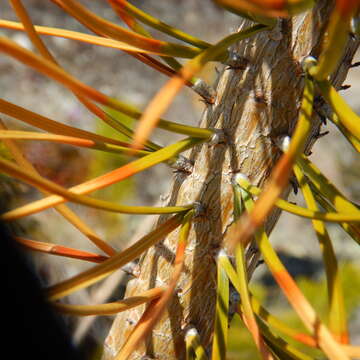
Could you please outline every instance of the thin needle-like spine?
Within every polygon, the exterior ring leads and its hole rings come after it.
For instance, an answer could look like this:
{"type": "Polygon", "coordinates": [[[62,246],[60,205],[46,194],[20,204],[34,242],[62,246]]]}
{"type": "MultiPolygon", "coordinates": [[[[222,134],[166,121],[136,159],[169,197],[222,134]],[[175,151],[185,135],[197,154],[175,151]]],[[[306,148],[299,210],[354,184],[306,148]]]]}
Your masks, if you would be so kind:
{"type": "MultiPolygon", "coordinates": [[[[217,360],[226,360],[226,354],[228,335],[228,330],[229,294],[229,280],[227,275],[221,264],[220,258],[217,263],[217,295],[215,315],[214,335],[213,339],[212,352],[212,359],[217,360]]],[[[218,257],[227,256],[224,251],[220,250],[218,257]]]]}
{"type": "MultiPolygon", "coordinates": [[[[116,252],[114,248],[98,236],[81,218],[64,204],[60,204],[55,207],[56,211],[60,214],[67,220],[93,243],[106,254],[111,256],[115,254],[116,252]]],[[[36,176],[40,176],[35,168],[26,158],[19,147],[17,145],[15,141],[7,139],[3,139],[4,144],[8,147],[17,164],[25,170],[32,174],[36,176]]],[[[0,129],[6,132],[7,128],[0,118],[0,129]]],[[[42,191],[45,196],[50,194],[48,191],[42,191]]]]}
{"type": "MultiPolygon", "coordinates": [[[[318,220],[312,220],[313,227],[317,236],[322,254],[327,281],[329,312],[329,328],[332,332],[334,336],[340,343],[347,344],[349,341],[349,337],[342,284],[338,263],[331,240],[324,223],[318,220]]],[[[318,208],[314,197],[310,187],[303,173],[300,169],[298,165],[294,164],[294,172],[299,184],[308,207],[311,209],[316,211],[318,208]]]]}
{"type": "MultiPolygon", "coordinates": [[[[51,195],[45,198],[7,212],[1,215],[0,218],[6,221],[11,221],[41,211],[69,200],[77,202],[91,204],[95,207],[101,208],[116,212],[127,211],[131,213],[140,213],[146,211],[142,213],[153,213],[155,207],[141,207],[127,206],[105,202],[101,200],[81,197],[80,195],[87,194],[93,191],[104,188],[138,173],[156,164],[172,159],[181,152],[201,142],[199,139],[193,139],[189,138],[168,146],[162,149],[127,164],[106,174],[73,187],[67,190],[53,183],[48,180],[37,177],[23,171],[7,161],[0,159],[0,168],[4,171],[10,172],[22,179],[42,188],[52,189],[57,195],[51,195]]],[[[182,211],[190,208],[186,205],[183,209],[177,208],[177,210],[182,211]]],[[[155,211],[167,212],[158,207],[155,211]]]]}
{"type": "MultiPolygon", "coordinates": [[[[192,350],[194,353],[194,360],[208,360],[205,349],[204,348],[201,343],[199,334],[197,330],[193,327],[192,327],[187,330],[185,337],[186,347],[189,353],[192,350]]],[[[187,360],[189,360],[188,357],[187,360]]]]}
{"type": "Polygon", "coordinates": [[[107,315],[111,315],[126,311],[130,309],[143,304],[154,300],[160,297],[164,293],[164,288],[153,288],[144,292],[125,299],[114,302],[104,304],[90,305],[82,305],[66,304],[58,302],[53,302],[52,305],[55,309],[57,311],[63,314],[71,315],[76,316],[107,315]]]}
{"type": "Polygon", "coordinates": [[[185,214],[177,214],[140,239],[134,244],[125,250],[118,253],[106,261],[92,268],[70,278],[47,289],[47,295],[50,301],[57,300],[76,291],[87,287],[103,279],[118,269],[139,257],[142,253],[155,244],[160,241],[168,234],[177,228],[181,224],[185,214]]]}
{"type": "Polygon", "coordinates": [[[87,261],[95,263],[100,263],[110,258],[109,257],[80,250],[60,245],[56,245],[52,243],[41,242],[16,236],[14,239],[25,248],[31,250],[48,254],[87,261]]]}
{"type": "MultiPolygon", "coordinates": [[[[292,306],[297,313],[304,324],[318,339],[319,346],[330,360],[349,359],[349,358],[340,345],[334,338],[329,330],[321,321],[312,307],[298,287],[280,260],[273,248],[263,228],[259,228],[255,233],[255,239],[267,265],[273,276],[283,291],[292,306]]],[[[247,211],[253,211],[254,204],[250,194],[248,193],[245,197],[245,193],[243,198],[247,211]]]]}
{"type": "MultiPolygon", "coordinates": [[[[283,199],[279,198],[275,203],[277,207],[292,214],[302,217],[311,219],[337,223],[340,222],[344,222],[355,223],[360,221],[360,214],[356,213],[344,212],[336,212],[330,209],[326,212],[314,211],[308,208],[302,207],[289,202],[283,199]]],[[[261,189],[249,183],[248,179],[242,178],[238,178],[237,181],[239,186],[247,191],[253,195],[258,197],[262,193],[261,189]]]]}

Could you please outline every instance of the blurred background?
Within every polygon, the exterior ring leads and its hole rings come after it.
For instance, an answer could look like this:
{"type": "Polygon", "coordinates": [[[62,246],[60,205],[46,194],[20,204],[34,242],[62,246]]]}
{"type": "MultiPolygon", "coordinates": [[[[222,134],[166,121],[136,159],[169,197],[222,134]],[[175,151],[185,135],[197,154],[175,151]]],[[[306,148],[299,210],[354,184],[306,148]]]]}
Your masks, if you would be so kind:
{"type": "MultiPolygon", "coordinates": [[[[101,91],[143,109],[159,88],[166,82],[167,78],[122,52],[113,49],[98,47],[60,38],[42,37],[46,44],[58,61],[68,72],[101,91]]],[[[94,117],[71,94],[58,84],[5,56],[0,56],[0,90],[2,98],[55,120],[104,135],[121,138],[114,130],[94,117]]],[[[320,314],[326,313],[326,288],[318,243],[310,223],[292,215],[283,214],[270,238],[286,264],[320,314]]],[[[126,157],[46,142],[28,142],[21,142],[23,150],[42,175],[66,187],[74,185],[118,167],[128,161],[126,157]]],[[[171,1],[146,0],[132,3],[156,17],[204,40],[213,43],[236,29],[241,19],[215,6],[212,1],[201,2],[193,0],[171,1]]],[[[318,140],[310,159],[347,195],[355,202],[360,202],[360,161],[355,151],[329,122],[325,129],[330,134],[318,140]]],[[[152,205],[157,203],[162,195],[168,193],[173,171],[164,165],[159,165],[130,179],[92,194],[99,198],[135,205],[152,205]]],[[[70,204],[71,208],[101,236],[120,251],[150,229],[155,217],[129,216],[96,211],[79,205],[70,204]]],[[[338,226],[329,224],[328,228],[334,242],[344,276],[346,300],[351,322],[351,333],[353,342],[360,345],[360,295],[357,290],[360,286],[359,248],[338,226]]],[[[14,231],[35,240],[55,243],[95,252],[96,248],[82,235],[51,209],[12,224],[14,231]]],[[[265,302],[266,306],[296,328],[301,326],[272,280],[264,265],[256,271],[252,284],[253,291],[265,302]]],[[[32,253],[41,282],[46,286],[67,278],[92,265],[78,261],[32,253]]],[[[113,317],[73,319],[69,317],[65,319],[77,343],[95,351],[107,333],[113,317]]],[[[35,24],[87,32],[85,28],[49,1],[28,0],[24,3],[35,24]]],[[[89,291],[78,292],[66,300],[76,303],[99,303],[122,297],[124,285],[129,277],[124,271],[118,271],[107,280],[91,287],[89,291]]],[[[171,106],[164,118],[178,122],[197,125],[204,107],[199,96],[185,88],[171,106]]],[[[10,209],[39,198],[39,193],[28,185],[3,177],[0,186],[2,208],[10,209]]],[[[355,111],[360,111],[360,68],[352,68],[345,83],[352,86],[342,94],[355,111]]],[[[232,348],[228,357],[236,359],[236,352],[241,349],[243,359],[255,359],[257,355],[246,331],[240,331],[232,341],[232,348]]],[[[121,23],[105,0],[82,1],[82,3],[101,16],[117,23],[121,23]]],[[[5,35],[27,48],[34,50],[26,35],[21,32],[0,30],[0,35],[5,35]]],[[[180,137],[158,130],[152,139],[165,146],[180,137]]],[[[7,20],[18,21],[6,0],[0,1],[0,17],[7,20]]],[[[211,84],[216,77],[215,64],[210,64],[201,75],[211,84]]],[[[18,121],[1,116],[10,129],[31,129],[18,121]]],[[[302,197],[291,195],[291,200],[303,205],[302,197]]],[[[154,31],[153,35],[161,39],[165,37],[154,31]]],[[[235,317],[233,326],[241,327],[235,317]]],[[[131,120],[125,119],[131,126],[131,120]]]]}

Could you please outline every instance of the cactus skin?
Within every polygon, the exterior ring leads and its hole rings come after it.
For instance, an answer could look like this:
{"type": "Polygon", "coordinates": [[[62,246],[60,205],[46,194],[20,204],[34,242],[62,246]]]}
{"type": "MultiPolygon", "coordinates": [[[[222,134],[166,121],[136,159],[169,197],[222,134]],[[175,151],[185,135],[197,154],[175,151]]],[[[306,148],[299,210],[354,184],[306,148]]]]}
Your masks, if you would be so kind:
{"type": "MultiPolygon", "coordinates": [[[[210,343],[213,329],[216,287],[216,266],[214,258],[218,250],[226,241],[228,227],[232,224],[233,202],[231,179],[234,171],[240,171],[248,176],[252,184],[263,187],[280,153],[273,141],[280,136],[291,134],[297,119],[303,87],[301,61],[310,54],[317,57],[320,50],[321,36],[332,7],[330,2],[317,2],[316,6],[310,11],[290,19],[281,19],[273,30],[262,33],[237,45],[233,50],[248,60],[246,68],[227,68],[222,71],[217,82],[217,96],[213,105],[209,105],[201,121],[201,127],[212,127],[222,129],[226,136],[226,143],[214,145],[204,144],[193,149],[186,154],[194,163],[192,174],[176,174],[171,192],[169,205],[199,201],[205,209],[203,214],[195,219],[190,235],[185,265],[186,269],[179,280],[177,292],[163,317],[153,330],[151,338],[130,357],[137,360],[146,354],[151,358],[171,360],[185,358],[184,333],[191,324],[199,331],[202,343],[205,347],[210,343]]],[[[176,248],[178,231],[174,231],[160,244],[150,249],[140,260],[140,276],[129,283],[125,296],[131,296],[167,282],[172,270],[171,262],[176,248]]],[[[145,308],[139,307],[117,316],[105,343],[103,360],[113,360],[145,308]]],[[[359,41],[349,38],[344,56],[331,81],[338,88],[345,78],[359,41]]],[[[314,116],[313,127],[307,145],[308,152],[315,141],[321,125],[320,118],[314,116]]],[[[266,228],[270,233],[281,213],[275,209],[267,221],[266,228]]],[[[251,271],[257,261],[257,253],[251,247],[248,251],[248,265],[251,271]]],[[[245,21],[239,28],[244,28],[250,24],[245,21]]]]}

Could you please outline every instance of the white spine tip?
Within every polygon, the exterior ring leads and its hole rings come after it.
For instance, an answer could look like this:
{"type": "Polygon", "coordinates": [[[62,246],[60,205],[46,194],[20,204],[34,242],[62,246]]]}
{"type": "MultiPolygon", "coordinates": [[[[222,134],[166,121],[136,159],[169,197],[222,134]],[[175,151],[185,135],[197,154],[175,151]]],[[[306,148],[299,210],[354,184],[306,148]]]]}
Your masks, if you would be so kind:
{"type": "Polygon", "coordinates": [[[306,56],[302,61],[302,66],[304,71],[308,72],[310,69],[311,68],[317,65],[317,59],[315,57],[311,56],[306,56]]]}
{"type": "Polygon", "coordinates": [[[244,174],[239,172],[235,174],[234,174],[231,181],[233,185],[238,185],[241,180],[245,180],[246,182],[250,182],[249,178],[244,174]]]}
{"type": "Polygon", "coordinates": [[[360,16],[355,16],[357,17],[352,18],[351,23],[351,32],[357,35],[359,35],[360,33],[360,16]]]}
{"type": "Polygon", "coordinates": [[[197,330],[195,330],[197,329],[193,327],[191,328],[190,329],[186,331],[186,335],[185,336],[186,338],[190,337],[199,336],[199,334],[197,330]]]}
{"type": "Polygon", "coordinates": [[[276,139],[275,142],[279,149],[283,151],[284,152],[286,152],[288,149],[291,141],[291,137],[286,135],[287,136],[282,136],[276,139]]]}
{"type": "Polygon", "coordinates": [[[225,250],[224,249],[220,249],[217,255],[217,258],[220,259],[225,257],[229,257],[228,256],[225,250]]]}
{"type": "Polygon", "coordinates": [[[209,143],[211,145],[217,145],[221,143],[225,143],[226,141],[224,132],[220,129],[211,129],[214,131],[213,135],[210,140],[209,143]]]}
{"type": "Polygon", "coordinates": [[[280,147],[283,152],[286,152],[288,149],[290,145],[291,140],[290,136],[285,136],[282,140],[280,146],[280,147]]]}
{"type": "Polygon", "coordinates": [[[195,212],[194,216],[197,217],[203,216],[205,213],[205,209],[204,205],[200,202],[199,201],[195,201],[193,204],[193,209],[194,207],[195,212]]]}
{"type": "Polygon", "coordinates": [[[202,85],[203,81],[201,78],[199,78],[195,81],[194,86],[195,87],[197,87],[202,85]]]}

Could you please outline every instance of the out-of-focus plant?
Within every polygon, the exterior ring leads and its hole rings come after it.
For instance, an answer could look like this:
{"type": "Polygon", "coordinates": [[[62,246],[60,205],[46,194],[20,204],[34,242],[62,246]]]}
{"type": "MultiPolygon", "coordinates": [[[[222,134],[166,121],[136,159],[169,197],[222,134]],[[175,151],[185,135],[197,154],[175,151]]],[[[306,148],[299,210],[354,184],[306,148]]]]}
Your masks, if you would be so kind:
{"type": "Polygon", "coordinates": [[[89,269],[45,290],[49,299],[60,312],[76,316],[127,313],[117,317],[107,340],[104,359],[140,358],[143,354],[154,358],[225,359],[229,342],[242,335],[229,325],[229,312],[234,309],[249,332],[262,359],[312,359],[315,355],[332,359],[347,359],[360,357],[360,348],[350,345],[343,285],[336,255],[325,222],[336,222],[358,243],[360,239],[360,211],[358,206],[340,192],[307,157],[320,129],[319,114],[332,120],[352,146],[359,152],[360,118],[346,103],[337,90],[351,64],[352,57],[359,43],[358,32],[359,1],[342,0],[318,2],[307,0],[280,1],[270,0],[216,0],[218,4],[247,20],[240,30],[211,44],[164,23],[125,0],[109,0],[109,4],[131,30],[115,24],[92,12],[76,0],[50,0],[57,6],[92,31],[93,35],[33,24],[21,0],[9,0],[20,22],[0,20],[0,27],[26,32],[36,51],[31,52],[5,37],[0,38],[0,54],[20,62],[64,86],[92,113],[122,135],[121,140],[108,134],[102,135],[68,126],[0,98],[0,112],[42,130],[37,132],[10,130],[1,122],[0,139],[12,155],[0,157],[1,172],[38,188],[44,195],[42,199],[3,213],[1,219],[12,221],[53,207],[105,254],[95,254],[63,246],[17,237],[21,244],[32,250],[99,263],[89,269]],[[85,84],[63,69],[43,42],[40,35],[63,37],[123,51],[170,78],[142,112],[85,84]],[[319,242],[326,276],[328,314],[323,321],[311,305],[313,294],[306,296],[282,263],[267,238],[279,215],[275,207],[310,220],[319,242]],[[18,140],[52,141],[128,157],[129,161],[107,173],[67,189],[41,176],[16,144],[18,140]],[[111,186],[160,163],[166,163],[178,172],[169,205],[165,206],[129,206],[87,196],[91,192],[111,186]],[[110,212],[132,214],[163,214],[155,228],[124,251],[117,252],[65,204],[69,201],[110,212]],[[99,281],[140,256],[140,274],[129,287],[126,298],[114,303],[91,305],[65,305],[56,301],[99,281]],[[301,333],[266,310],[249,288],[249,279],[261,255],[277,283],[307,330],[301,333]],[[207,108],[201,127],[187,126],[160,118],[183,86],[188,86],[203,98],[207,108]],[[216,91],[197,76],[201,69],[212,60],[225,65],[216,91]],[[155,127],[188,136],[163,148],[148,138],[155,127]],[[297,183],[305,198],[306,208],[285,201],[290,177],[297,183]],[[134,132],[114,111],[140,122],[134,132]],[[153,28],[177,40],[173,42],[155,39],[151,33],[153,28]],[[240,295],[238,303],[230,296],[236,292],[240,295]],[[178,59],[187,59],[183,66],[178,59]],[[190,149],[186,157],[180,154],[190,149]]]}

